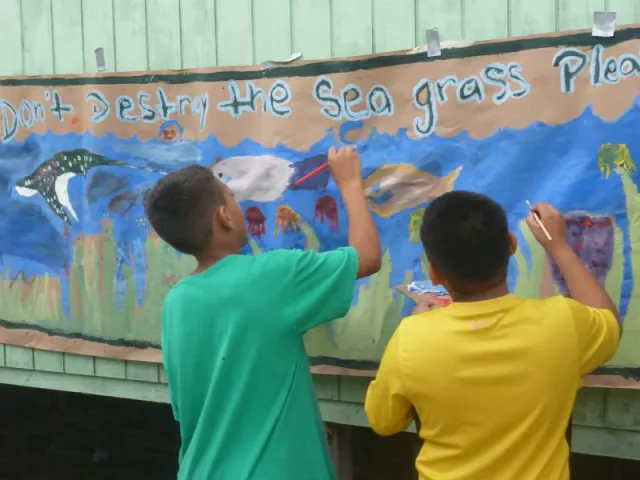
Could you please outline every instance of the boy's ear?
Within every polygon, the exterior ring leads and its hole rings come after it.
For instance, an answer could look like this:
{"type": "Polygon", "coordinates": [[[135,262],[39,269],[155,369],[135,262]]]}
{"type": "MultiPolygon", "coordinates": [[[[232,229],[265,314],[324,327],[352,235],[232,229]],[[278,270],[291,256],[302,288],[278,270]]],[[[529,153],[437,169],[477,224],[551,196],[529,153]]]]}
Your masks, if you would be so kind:
{"type": "Polygon", "coordinates": [[[215,209],[214,216],[214,222],[218,224],[222,228],[225,230],[232,230],[234,226],[233,221],[226,206],[227,205],[220,205],[215,209]]]}
{"type": "Polygon", "coordinates": [[[510,231],[509,233],[510,241],[510,245],[509,256],[513,256],[517,252],[518,246],[518,242],[517,238],[514,233],[510,231]]]}
{"type": "Polygon", "coordinates": [[[429,277],[431,281],[434,286],[444,286],[445,277],[444,279],[444,277],[437,268],[430,263],[428,265],[428,271],[429,277]]]}

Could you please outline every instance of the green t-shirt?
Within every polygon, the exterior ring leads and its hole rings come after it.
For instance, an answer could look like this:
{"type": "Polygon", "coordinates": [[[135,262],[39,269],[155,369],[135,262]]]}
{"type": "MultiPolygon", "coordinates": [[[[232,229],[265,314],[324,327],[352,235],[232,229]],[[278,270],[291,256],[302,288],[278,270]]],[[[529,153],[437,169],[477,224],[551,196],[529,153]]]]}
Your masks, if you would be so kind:
{"type": "Polygon", "coordinates": [[[319,253],[291,250],[274,251],[253,257],[238,255],[227,256],[205,272],[185,278],[169,292],[163,307],[162,349],[174,414],[180,425],[182,441],[178,479],[183,480],[334,480],[336,476],[328,450],[303,341],[303,334],[312,328],[345,315],[351,305],[358,265],[357,252],[352,248],[343,248],[331,252],[319,253]]]}

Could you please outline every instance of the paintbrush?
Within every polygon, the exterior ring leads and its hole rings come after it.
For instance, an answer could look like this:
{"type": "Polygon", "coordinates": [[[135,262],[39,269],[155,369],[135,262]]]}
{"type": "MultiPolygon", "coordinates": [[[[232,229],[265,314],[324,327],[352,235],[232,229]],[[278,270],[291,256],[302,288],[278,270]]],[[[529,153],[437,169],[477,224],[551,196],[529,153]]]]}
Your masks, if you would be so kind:
{"type": "Polygon", "coordinates": [[[535,212],[533,212],[533,208],[529,200],[525,200],[526,203],[532,213],[535,220],[538,225],[543,231],[548,240],[551,242],[552,238],[548,231],[542,222],[542,221],[539,215],[535,212]]]}
{"type": "Polygon", "coordinates": [[[297,187],[309,179],[325,170],[329,167],[329,163],[324,163],[319,167],[313,170],[299,179],[294,182],[292,186],[297,187]]]}
{"type": "MultiPolygon", "coordinates": [[[[297,187],[311,178],[325,170],[329,167],[329,163],[325,163],[303,176],[292,184],[293,187],[297,187]]],[[[363,152],[366,148],[366,145],[359,142],[357,142],[351,146],[354,146],[359,153],[363,152]]]]}

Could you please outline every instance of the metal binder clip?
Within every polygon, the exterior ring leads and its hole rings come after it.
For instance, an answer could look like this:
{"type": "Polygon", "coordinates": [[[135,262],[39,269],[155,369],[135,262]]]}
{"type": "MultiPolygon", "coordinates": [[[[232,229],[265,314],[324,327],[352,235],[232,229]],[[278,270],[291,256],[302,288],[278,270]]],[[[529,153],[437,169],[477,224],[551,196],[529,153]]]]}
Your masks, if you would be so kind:
{"type": "Polygon", "coordinates": [[[264,70],[272,69],[280,65],[288,64],[294,62],[302,57],[302,52],[296,52],[282,60],[269,60],[261,62],[260,66],[264,70]]]}
{"type": "Polygon", "coordinates": [[[95,55],[97,71],[100,72],[104,72],[106,69],[106,63],[105,59],[104,48],[103,47],[99,47],[95,49],[95,55]]]}
{"type": "Polygon", "coordinates": [[[616,23],[616,12],[595,12],[594,16],[592,32],[592,36],[597,37],[613,37],[615,33],[616,23]]]}
{"type": "Polygon", "coordinates": [[[439,33],[437,28],[431,28],[426,31],[426,36],[427,56],[430,57],[437,56],[441,56],[441,45],[440,40],[439,33]]]}
{"type": "MultiPolygon", "coordinates": [[[[467,46],[473,45],[474,41],[441,41],[440,46],[441,50],[460,48],[469,47],[467,46]]],[[[427,45],[420,45],[408,51],[406,54],[409,55],[427,52],[427,45]]]]}

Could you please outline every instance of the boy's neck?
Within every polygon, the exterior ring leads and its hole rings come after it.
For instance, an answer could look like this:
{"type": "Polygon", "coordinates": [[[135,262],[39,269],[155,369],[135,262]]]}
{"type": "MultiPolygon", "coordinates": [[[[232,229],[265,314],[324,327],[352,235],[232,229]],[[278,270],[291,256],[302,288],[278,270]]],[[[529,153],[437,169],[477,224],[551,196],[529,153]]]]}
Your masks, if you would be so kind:
{"type": "Polygon", "coordinates": [[[473,302],[484,301],[502,297],[510,293],[506,280],[488,289],[471,293],[450,292],[453,302],[473,302]]]}
{"type": "Polygon", "coordinates": [[[239,254],[241,253],[241,248],[235,249],[227,247],[218,247],[210,249],[211,250],[196,256],[197,263],[197,267],[192,274],[197,274],[207,270],[227,256],[239,254]]]}

